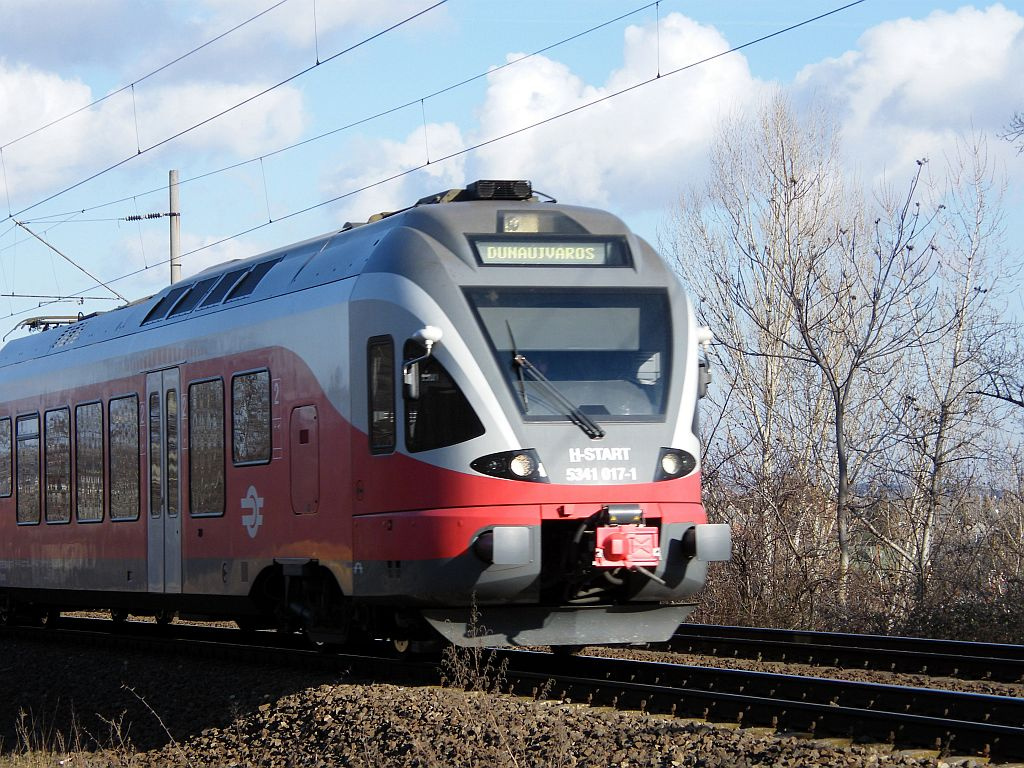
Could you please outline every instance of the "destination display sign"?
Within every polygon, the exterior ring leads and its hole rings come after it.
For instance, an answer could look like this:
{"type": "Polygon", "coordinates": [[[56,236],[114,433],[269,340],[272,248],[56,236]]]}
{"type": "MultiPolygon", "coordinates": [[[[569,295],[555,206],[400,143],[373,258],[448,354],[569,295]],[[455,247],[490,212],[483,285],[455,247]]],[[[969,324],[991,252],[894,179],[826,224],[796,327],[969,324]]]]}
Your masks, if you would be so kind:
{"type": "Polygon", "coordinates": [[[474,238],[473,243],[481,265],[552,266],[626,266],[625,245],[619,240],[548,239],[495,237],[497,238],[474,238]]]}

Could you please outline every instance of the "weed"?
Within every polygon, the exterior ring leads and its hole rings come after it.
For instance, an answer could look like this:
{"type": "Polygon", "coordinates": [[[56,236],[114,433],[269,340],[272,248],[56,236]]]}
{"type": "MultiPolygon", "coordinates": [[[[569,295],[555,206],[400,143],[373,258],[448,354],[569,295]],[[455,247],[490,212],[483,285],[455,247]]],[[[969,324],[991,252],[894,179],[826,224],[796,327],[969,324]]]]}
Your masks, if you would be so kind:
{"type": "Polygon", "coordinates": [[[112,730],[109,746],[103,747],[98,740],[83,727],[77,717],[72,713],[70,728],[67,733],[58,730],[52,721],[37,717],[30,711],[20,710],[18,720],[15,725],[16,749],[9,754],[0,758],[0,768],[50,768],[54,766],[79,766],[86,768],[93,766],[117,766],[121,768],[130,768],[135,765],[134,751],[122,725],[123,716],[117,721],[107,721],[112,730]]]}
{"type": "MultiPolygon", "coordinates": [[[[497,656],[495,650],[476,644],[465,646],[457,646],[453,644],[445,647],[442,654],[441,669],[441,686],[477,692],[498,692],[504,689],[508,664],[507,658],[496,662],[497,656]]],[[[470,617],[467,627],[469,638],[477,638],[485,636],[488,632],[486,627],[481,624],[479,610],[474,600],[470,608],[470,617]]]]}

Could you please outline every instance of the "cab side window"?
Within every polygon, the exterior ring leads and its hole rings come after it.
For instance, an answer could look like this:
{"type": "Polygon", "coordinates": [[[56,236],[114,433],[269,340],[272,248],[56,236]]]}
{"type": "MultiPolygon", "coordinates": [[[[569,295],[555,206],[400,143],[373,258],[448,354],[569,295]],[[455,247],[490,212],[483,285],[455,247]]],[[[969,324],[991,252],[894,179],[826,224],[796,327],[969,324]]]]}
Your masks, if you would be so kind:
{"type": "Polygon", "coordinates": [[[393,340],[388,336],[370,338],[367,352],[369,429],[370,451],[375,454],[394,452],[396,440],[395,417],[395,369],[393,340]]]}
{"type": "Polygon", "coordinates": [[[0,422],[0,497],[8,497],[12,495],[13,488],[12,475],[12,423],[10,418],[2,418],[0,422]]]}
{"type": "Polygon", "coordinates": [[[233,462],[236,466],[268,463],[271,458],[271,403],[269,370],[234,375],[232,382],[232,450],[233,462]]]}
{"type": "MultiPolygon", "coordinates": [[[[433,356],[414,365],[411,373],[417,379],[416,396],[405,399],[405,428],[406,446],[411,453],[450,446],[466,441],[484,434],[485,430],[477,415],[461,390],[443,366],[433,356]]],[[[420,358],[426,351],[418,342],[408,341],[404,349],[404,360],[420,358]]]]}

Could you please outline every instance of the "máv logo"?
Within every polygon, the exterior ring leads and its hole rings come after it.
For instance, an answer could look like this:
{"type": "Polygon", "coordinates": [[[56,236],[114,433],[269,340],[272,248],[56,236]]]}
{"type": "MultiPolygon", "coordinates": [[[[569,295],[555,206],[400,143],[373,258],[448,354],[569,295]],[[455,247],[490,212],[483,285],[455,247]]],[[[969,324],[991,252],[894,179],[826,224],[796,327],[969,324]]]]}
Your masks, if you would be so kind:
{"type": "Polygon", "coordinates": [[[261,511],[264,504],[264,498],[259,496],[255,486],[249,486],[246,498],[241,499],[240,503],[242,508],[250,510],[250,514],[242,515],[242,522],[246,529],[250,538],[255,538],[259,529],[263,522],[263,516],[261,511]]]}

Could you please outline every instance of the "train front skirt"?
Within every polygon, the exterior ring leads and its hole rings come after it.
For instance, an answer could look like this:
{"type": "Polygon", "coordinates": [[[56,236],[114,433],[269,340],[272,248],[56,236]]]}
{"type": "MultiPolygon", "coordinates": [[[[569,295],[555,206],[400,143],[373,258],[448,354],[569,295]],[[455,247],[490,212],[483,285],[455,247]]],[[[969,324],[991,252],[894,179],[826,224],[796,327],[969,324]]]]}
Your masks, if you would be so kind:
{"type": "Polygon", "coordinates": [[[441,608],[423,609],[422,615],[434,629],[455,645],[481,647],[510,646],[616,644],[628,644],[667,641],[695,608],[693,604],[630,604],[572,607],[516,606],[486,606],[475,608],[441,608]]]}

